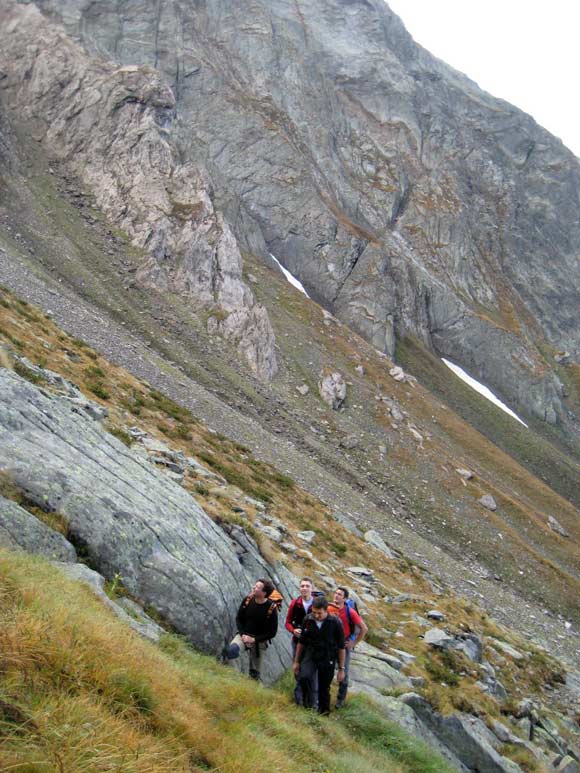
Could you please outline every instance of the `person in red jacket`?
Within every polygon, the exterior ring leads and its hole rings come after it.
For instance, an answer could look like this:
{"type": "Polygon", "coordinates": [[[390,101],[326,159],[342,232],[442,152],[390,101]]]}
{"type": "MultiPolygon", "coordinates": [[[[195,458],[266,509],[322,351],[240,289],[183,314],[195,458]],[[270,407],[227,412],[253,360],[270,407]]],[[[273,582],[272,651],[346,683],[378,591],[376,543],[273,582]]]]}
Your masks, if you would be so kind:
{"type": "MultiPolygon", "coordinates": [[[[303,577],[300,581],[300,595],[296,598],[291,600],[286,617],[285,624],[286,629],[292,634],[292,655],[294,660],[297,644],[302,632],[303,622],[305,618],[310,612],[314,598],[313,593],[314,587],[312,579],[308,577],[303,577]]],[[[297,677],[294,692],[294,700],[297,705],[303,705],[303,700],[302,690],[299,679],[297,677]]],[[[315,706],[317,697],[317,684],[313,686],[315,706]]]]}
{"type": "Polygon", "coordinates": [[[351,653],[354,648],[364,637],[368,631],[368,627],[355,609],[353,605],[346,604],[349,597],[349,592],[347,588],[340,586],[335,590],[333,604],[329,606],[329,613],[337,615],[342,623],[345,637],[345,653],[346,655],[344,663],[345,668],[344,677],[339,686],[337,698],[336,709],[341,708],[344,704],[346,698],[348,687],[349,669],[351,653]]]}

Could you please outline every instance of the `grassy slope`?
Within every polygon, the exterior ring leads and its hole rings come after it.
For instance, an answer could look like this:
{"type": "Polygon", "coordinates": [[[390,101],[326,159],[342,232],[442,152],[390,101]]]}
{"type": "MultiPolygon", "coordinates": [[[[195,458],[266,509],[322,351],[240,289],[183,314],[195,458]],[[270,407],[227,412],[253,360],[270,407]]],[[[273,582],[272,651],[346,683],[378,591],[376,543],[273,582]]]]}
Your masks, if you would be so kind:
{"type": "MultiPolygon", "coordinates": [[[[416,660],[406,673],[426,679],[424,694],[440,711],[469,710],[491,718],[501,718],[503,708],[474,684],[481,675],[478,668],[459,656],[447,659],[427,648],[420,635],[424,632],[418,619],[435,605],[445,614],[447,627],[455,632],[469,631],[510,641],[527,655],[521,663],[498,656],[492,646],[486,646],[486,654],[509,693],[512,707],[516,700],[558,682],[562,669],[543,653],[495,625],[481,609],[449,594],[440,595],[434,603],[432,585],[422,571],[407,560],[385,561],[384,557],[337,524],[331,517],[328,508],[295,485],[292,480],[251,456],[249,450],[209,430],[186,410],[107,361],[82,342],[68,336],[34,308],[3,291],[0,301],[0,337],[3,366],[15,367],[10,350],[15,351],[66,376],[109,409],[108,429],[126,442],[131,442],[124,428],[133,423],[172,446],[193,455],[227,478],[229,485],[218,487],[191,473],[183,482],[216,522],[237,521],[257,537],[265,556],[283,559],[296,574],[315,574],[320,569],[358,590],[357,584],[345,569],[360,562],[361,554],[376,576],[380,593],[375,602],[369,602],[365,615],[371,627],[371,641],[378,646],[395,646],[416,655],[416,660]],[[300,543],[295,533],[301,529],[312,529],[318,534],[314,559],[306,553],[287,556],[255,531],[256,510],[243,499],[244,492],[268,503],[269,513],[286,523],[289,541],[300,543]],[[407,603],[393,605],[381,600],[381,594],[396,595],[403,592],[414,594],[407,603]],[[241,516],[231,508],[242,503],[246,512],[241,516]]],[[[28,592],[34,596],[39,591],[32,567],[36,563],[6,556],[5,579],[22,564],[29,573],[28,592]]],[[[129,679],[130,700],[147,703],[153,687],[142,687],[143,665],[129,679]]],[[[50,637],[62,627],[56,608],[46,607],[42,637],[50,637]]],[[[203,678],[196,676],[197,682],[215,679],[234,679],[233,675],[225,675],[208,660],[188,657],[210,671],[203,678]]],[[[66,534],[66,521],[56,513],[32,512],[66,534]]],[[[27,506],[9,480],[0,480],[0,491],[27,506]]],[[[102,687],[92,682],[82,700],[91,702],[102,687]]],[[[31,741],[26,732],[10,740],[26,748],[31,741]]],[[[18,651],[27,636],[15,633],[11,640],[18,651]]],[[[73,721],[60,716],[49,734],[73,721]]],[[[254,688],[248,684],[234,688],[247,696],[254,688]]],[[[371,710],[370,727],[384,722],[371,710]]],[[[129,646],[124,644],[127,661],[134,661],[129,646]]],[[[47,742],[30,753],[41,754],[47,742]]],[[[35,703],[23,698],[28,711],[35,703]]],[[[25,376],[34,378],[20,366],[16,366],[25,376]]],[[[21,700],[20,688],[11,696],[21,700]]],[[[92,647],[88,647],[79,658],[83,660],[92,647]]],[[[35,663],[45,655],[31,655],[35,663]]],[[[172,769],[160,767],[126,769],[172,769]]],[[[72,610],[72,602],[66,600],[66,607],[72,610]]],[[[406,750],[408,742],[397,741],[406,750]]],[[[136,715],[140,729],[140,709],[136,715]]],[[[357,763],[363,771],[366,762],[357,763]]],[[[364,726],[359,732],[364,740],[364,726]]]]}
{"type": "Polygon", "coordinates": [[[293,707],[287,694],[265,689],[189,649],[183,641],[169,635],[157,646],[141,640],[108,612],[88,590],[68,580],[46,562],[0,550],[0,768],[24,770],[147,772],[209,770],[246,771],[340,771],[437,772],[447,770],[443,761],[385,721],[369,704],[364,704],[370,733],[361,728],[354,738],[339,715],[327,721],[293,707]]]}

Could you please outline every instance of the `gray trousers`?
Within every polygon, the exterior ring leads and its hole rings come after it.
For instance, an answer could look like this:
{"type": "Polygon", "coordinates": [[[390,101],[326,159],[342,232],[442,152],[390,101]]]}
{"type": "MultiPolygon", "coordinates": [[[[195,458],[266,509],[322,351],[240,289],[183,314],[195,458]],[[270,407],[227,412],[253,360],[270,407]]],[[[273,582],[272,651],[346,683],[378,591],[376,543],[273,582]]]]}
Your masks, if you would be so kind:
{"type": "Polygon", "coordinates": [[[347,693],[348,689],[349,669],[350,662],[352,650],[346,647],[345,648],[344,679],[339,685],[337,697],[337,700],[342,701],[346,698],[347,693]]]}
{"type": "Polygon", "coordinates": [[[240,653],[247,652],[249,656],[249,673],[252,678],[259,679],[261,670],[261,664],[268,646],[267,642],[263,642],[246,649],[246,646],[243,642],[240,634],[237,634],[232,640],[229,646],[236,645],[239,647],[240,653]]]}

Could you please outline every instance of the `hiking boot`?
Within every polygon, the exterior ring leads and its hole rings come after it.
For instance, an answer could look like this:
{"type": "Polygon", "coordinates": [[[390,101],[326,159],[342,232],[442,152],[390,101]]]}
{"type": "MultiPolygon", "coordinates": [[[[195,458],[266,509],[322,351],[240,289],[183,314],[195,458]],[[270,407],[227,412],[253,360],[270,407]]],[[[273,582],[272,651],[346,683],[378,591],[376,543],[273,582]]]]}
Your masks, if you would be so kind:
{"type": "Polygon", "coordinates": [[[251,679],[258,681],[260,680],[260,672],[256,670],[252,669],[249,670],[249,675],[251,679]]]}
{"type": "Polygon", "coordinates": [[[345,704],[345,700],[341,698],[340,698],[336,701],[335,708],[335,709],[339,709],[343,708],[345,704]]]}

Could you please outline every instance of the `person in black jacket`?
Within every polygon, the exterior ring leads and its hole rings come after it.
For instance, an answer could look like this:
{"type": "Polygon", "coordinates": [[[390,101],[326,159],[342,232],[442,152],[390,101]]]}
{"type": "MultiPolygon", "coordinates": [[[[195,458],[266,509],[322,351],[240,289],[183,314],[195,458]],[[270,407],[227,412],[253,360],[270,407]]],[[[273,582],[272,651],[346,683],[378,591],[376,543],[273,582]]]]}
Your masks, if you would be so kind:
{"type": "Polygon", "coordinates": [[[343,626],[337,617],[328,614],[328,600],[323,597],[316,597],[313,602],[311,613],[304,620],[300,637],[297,645],[293,668],[301,684],[304,707],[314,708],[312,683],[316,674],[318,678],[318,711],[322,714],[330,714],[330,688],[337,662],[338,666],[337,680],[340,684],[344,680],[345,640],[343,626]]]}
{"type": "Polygon", "coordinates": [[[274,589],[273,583],[265,578],[260,578],[254,585],[252,593],[243,600],[238,610],[236,622],[238,632],[229,645],[224,648],[224,659],[229,661],[239,657],[242,651],[247,651],[249,655],[249,676],[259,681],[262,661],[269,642],[276,636],[278,624],[277,608],[276,603],[268,598],[274,589]]]}

